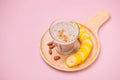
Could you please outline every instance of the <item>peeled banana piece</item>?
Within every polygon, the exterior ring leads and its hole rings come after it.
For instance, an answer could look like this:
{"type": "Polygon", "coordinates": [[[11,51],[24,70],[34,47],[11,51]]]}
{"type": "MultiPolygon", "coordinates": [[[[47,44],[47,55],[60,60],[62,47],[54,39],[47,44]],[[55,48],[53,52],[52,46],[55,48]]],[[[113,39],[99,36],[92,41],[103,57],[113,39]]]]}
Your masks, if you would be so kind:
{"type": "Polygon", "coordinates": [[[80,32],[78,36],[78,38],[80,42],[80,44],[81,44],[79,49],[78,49],[76,53],[74,53],[67,57],[66,62],[65,62],[68,67],[73,67],[78,65],[85,61],[89,55],[92,49],[92,41],[90,36],[86,30],[82,27],[83,26],[78,23],[72,22],[72,24],[79,26],[80,30],[80,32]]]}

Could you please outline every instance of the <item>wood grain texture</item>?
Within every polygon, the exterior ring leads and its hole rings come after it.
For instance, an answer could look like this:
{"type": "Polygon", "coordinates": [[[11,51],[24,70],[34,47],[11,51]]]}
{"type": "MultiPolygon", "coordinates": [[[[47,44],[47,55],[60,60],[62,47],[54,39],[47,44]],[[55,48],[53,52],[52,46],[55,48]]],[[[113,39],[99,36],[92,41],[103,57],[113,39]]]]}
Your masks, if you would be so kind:
{"type": "Polygon", "coordinates": [[[90,29],[97,35],[97,33],[100,28],[105,22],[109,20],[110,16],[109,12],[103,10],[96,13],[96,14],[84,21],[80,22],[82,24],[85,26],[86,26],[90,29]]]}
{"type": "MultiPolygon", "coordinates": [[[[45,32],[41,39],[40,43],[41,55],[43,59],[44,59],[47,64],[48,62],[48,64],[56,69],[64,71],[78,71],[86,68],[90,65],[95,61],[99,54],[100,48],[100,44],[99,39],[97,33],[98,30],[102,24],[106,22],[109,18],[109,14],[105,11],[101,11],[99,12],[91,18],[85,21],[86,22],[81,22],[81,25],[82,23],[84,29],[88,32],[91,37],[93,45],[92,51],[91,52],[89,56],[86,61],[81,64],[75,67],[71,68],[70,68],[65,65],[65,61],[66,59],[69,55],[62,55],[58,53],[55,49],[54,47],[53,51],[52,49],[53,53],[51,56],[49,53],[49,47],[47,45],[48,42],[52,41],[52,39],[50,35],[48,30],[45,32]],[[62,57],[58,60],[56,61],[52,58],[55,56],[59,56],[62,57]]],[[[79,44],[78,42],[77,44],[79,44]]]]}

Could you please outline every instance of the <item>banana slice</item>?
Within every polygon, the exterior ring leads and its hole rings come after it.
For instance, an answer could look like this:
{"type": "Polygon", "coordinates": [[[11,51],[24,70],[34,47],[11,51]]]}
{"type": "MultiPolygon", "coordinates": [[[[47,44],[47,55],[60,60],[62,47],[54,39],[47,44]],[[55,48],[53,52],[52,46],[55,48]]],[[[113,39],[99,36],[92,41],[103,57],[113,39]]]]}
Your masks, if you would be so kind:
{"type": "Polygon", "coordinates": [[[67,58],[66,63],[67,66],[69,67],[73,67],[82,62],[82,56],[78,54],[75,54],[71,55],[67,58]]]}
{"type": "Polygon", "coordinates": [[[71,23],[80,27],[80,32],[78,38],[81,44],[81,45],[77,52],[72,54],[73,55],[68,56],[68,58],[66,60],[66,65],[69,67],[73,67],[78,65],[85,61],[89,55],[92,49],[92,41],[90,36],[87,32],[82,26],[82,25],[79,24],[74,22],[71,22],[71,23]]]}

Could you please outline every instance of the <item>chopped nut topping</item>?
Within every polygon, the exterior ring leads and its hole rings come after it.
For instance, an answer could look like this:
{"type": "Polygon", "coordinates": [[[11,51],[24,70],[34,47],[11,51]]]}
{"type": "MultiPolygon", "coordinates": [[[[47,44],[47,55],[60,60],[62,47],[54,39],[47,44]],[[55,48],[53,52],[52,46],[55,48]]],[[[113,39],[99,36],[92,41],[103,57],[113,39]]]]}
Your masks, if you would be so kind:
{"type": "Polygon", "coordinates": [[[68,41],[68,37],[65,33],[64,35],[65,30],[63,29],[58,31],[58,35],[59,39],[60,39],[66,42],[68,41]]]}

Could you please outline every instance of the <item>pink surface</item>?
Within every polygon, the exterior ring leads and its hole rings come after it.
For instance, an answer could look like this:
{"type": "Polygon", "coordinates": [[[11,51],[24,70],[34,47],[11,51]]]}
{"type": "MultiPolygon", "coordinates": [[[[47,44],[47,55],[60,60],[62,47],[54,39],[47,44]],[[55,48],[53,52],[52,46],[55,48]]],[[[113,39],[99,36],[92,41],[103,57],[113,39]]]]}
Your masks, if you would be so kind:
{"type": "Polygon", "coordinates": [[[120,34],[120,1],[118,0],[100,0],[98,1],[92,0],[43,0],[0,0],[0,80],[120,80],[120,48],[120,34]],[[111,15],[111,19],[101,28],[99,32],[99,36],[101,44],[101,51],[99,56],[95,63],[88,68],[84,70],[77,72],[67,73],[69,72],[62,72],[54,69],[47,65],[42,59],[40,55],[39,44],[40,38],[45,31],[49,28],[50,23],[56,19],[62,18],[66,18],[73,19],[77,21],[82,21],[86,19],[101,9],[103,9],[109,11],[111,15]]]}

